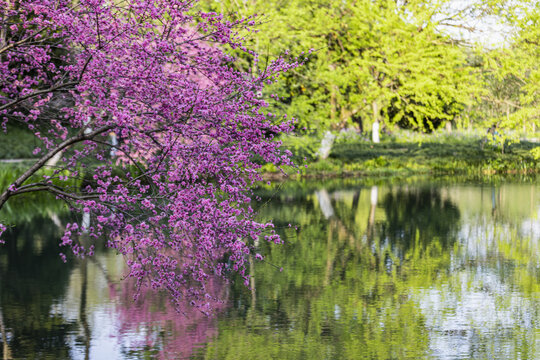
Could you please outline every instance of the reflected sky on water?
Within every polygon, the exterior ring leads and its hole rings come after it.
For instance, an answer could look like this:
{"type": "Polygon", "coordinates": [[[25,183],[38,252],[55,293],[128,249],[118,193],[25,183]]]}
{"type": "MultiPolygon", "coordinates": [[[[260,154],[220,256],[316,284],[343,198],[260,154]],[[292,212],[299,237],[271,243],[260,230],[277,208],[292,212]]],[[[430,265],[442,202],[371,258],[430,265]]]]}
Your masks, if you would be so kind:
{"type": "Polygon", "coordinates": [[[272,219],[285,242],[281,247],[260,242],[257,250],[265,255],[265,262],[250,262],[252,293],[239,281],[231,284],[211,283],[212,290],[227,301],[215,304],[217,316],[212,319],[190,310],[178,315],[165,299],[143,291],[140,301],[134,304],[132,283],[118,280],[124,276],[123,259],[102,248],[92,260],[61,262],[58,245],[66,215],[53,207],[33,216],[23,213],[29,206],[20,206],[22,222],[9,232],[7,243],[0,250],[0,343],[3,358],[78,359],[141,359],[145,358],[244,359],[380,359],[424,358],[447,359],[540,359],[540,188],[537,184],[503,183],[492,185],[420,182],[415,184],[384,184],[369,186],[350,184],[306,184],[302,189],[285,187],[259,209],[261,219],[272,219]]]}

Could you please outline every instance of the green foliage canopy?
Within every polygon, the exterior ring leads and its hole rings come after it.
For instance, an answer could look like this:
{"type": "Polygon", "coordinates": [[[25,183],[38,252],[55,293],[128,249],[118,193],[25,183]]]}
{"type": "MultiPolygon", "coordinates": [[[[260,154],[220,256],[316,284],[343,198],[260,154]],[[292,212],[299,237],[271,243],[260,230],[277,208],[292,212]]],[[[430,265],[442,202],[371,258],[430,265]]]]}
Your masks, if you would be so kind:
{"type": "Polygon", "coordinates": [[[493,2],[492,6],[498,9],[499,21],[511,29],[508,41],[504,46],[484,52],[484,67],[487,95],[483,97],[484,105],[492,110],[484,117],[488,123],[495,124],[502,129],[508,129],[521,128],[526,131],[533,132],[540,126],[539,98],[540,84],[540,1],[514,2],[504,0],[493,2]]]}
{"type": "Polygon", "coordinates": [[[398,124],[402,127],[430,131],[459,115],[465,105],[471,104],[478,91],[478,83],[472,73],[474,69],[467,61],[467,53],[458,42],[440,31],[437,26],[442,20],[448,1],[434,2],[417,1],[400,2],[385,0],[336,1],[306,0],[287,2],[277,0],[263,1],[245,1],[240,7],[237,1],[223,1],[205,0],[205,5],[218,11],[238,11],[242,15],[257,13],[264,14],[258,35],[252,40],[260,52],[271,56],[286,50],[304,57],[304,51],[314,49],[306,65],[285,74],[282,81],[271,89],[281,98],[280,110],[299,119],[298,127],[311,129],[340,128],[353,120],[365,128],[377,119],[389,125],[398,124]]]}

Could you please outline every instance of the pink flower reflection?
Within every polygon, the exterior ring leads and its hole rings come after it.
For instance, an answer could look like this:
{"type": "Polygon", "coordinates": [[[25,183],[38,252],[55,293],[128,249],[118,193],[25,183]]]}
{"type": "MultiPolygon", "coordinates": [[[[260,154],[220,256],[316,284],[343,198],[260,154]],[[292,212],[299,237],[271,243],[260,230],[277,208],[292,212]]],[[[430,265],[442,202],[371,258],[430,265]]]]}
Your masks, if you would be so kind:
{"type": "Polygon", "coordinates": [[[135,279],[131,279],[121,282],[121,291],[117,293],[114,286],[110,286],[110,297],[118,301],[116,313],[120,325],[118,335],[120,344],[128,351],[143,351],[158,352],[158,359],[180,359],[189,358],[198,347],[202,347],[207,342],[217,336],[217,314],[225,309],[226,305],[223,301],[215,300],[226,298],[227,286],[221,279],[211,279],[208,283],[208,293],[214,297],[208,299],[209,307],[213,309],[213,313],[208,315],[186,302],[181,307],[180,312],[176,310],[173,304],[166,296],[147,288],[141,290],[137,301],[133,301],[135,293],[135,279]]]}

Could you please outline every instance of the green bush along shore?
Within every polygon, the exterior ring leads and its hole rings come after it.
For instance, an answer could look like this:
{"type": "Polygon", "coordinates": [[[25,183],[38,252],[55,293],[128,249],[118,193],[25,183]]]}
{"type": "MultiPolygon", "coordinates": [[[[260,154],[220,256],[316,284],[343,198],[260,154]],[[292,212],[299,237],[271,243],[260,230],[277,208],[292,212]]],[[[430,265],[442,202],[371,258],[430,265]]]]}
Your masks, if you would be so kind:
{"type": "MultiPolygon", "coordinates": [[[[307,136],[293,137],[289,136],[282,139],[284,146],[293,152],[296,163],[300,165],[300,171],[290,168],[285,169],[286,173],[293,176],[316,177],[379,176],[407,176],[428,174],[439,175],[467,175],[521,173],[537,173],[540,169],[539,153],[540,145],[535,139],[507,142],[505,144],[495,143],[481,135],[452,133],[442,133],[425,135],[402,132],[380,143],[375,144],[358,135],[338,136],[327,159],[320,159],[317,153],[320,145],[320,138],[307,136]]],[[[262,170],[270,177],[282,177],[281,172],[273,166],[265,165],[262,170]]]]}

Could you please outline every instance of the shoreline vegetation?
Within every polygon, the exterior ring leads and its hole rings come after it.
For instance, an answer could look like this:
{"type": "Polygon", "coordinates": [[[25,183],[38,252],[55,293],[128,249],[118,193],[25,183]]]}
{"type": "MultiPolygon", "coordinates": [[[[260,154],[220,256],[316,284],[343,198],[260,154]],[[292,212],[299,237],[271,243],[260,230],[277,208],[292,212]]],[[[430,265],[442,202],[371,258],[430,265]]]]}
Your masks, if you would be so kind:
{"type": "MultiPolygon", "coordinates": [[[[304,178],[311,179],[369,177],[382,178],[424,176],[482,176],[495,175],[538,174],[540,170],[540,137],[520,138],[516,135],[514,140],[506,140],[504,145],[496,139],[490,139],[480,132],[450,132],[441,131],[430,134],[424,134],[407,131],[398,131],[383,138],[379,144],[371,142],[368,136],[346,131],[338,134],[326,159],[321,159],[318,154],[321,143],[321,136],[287,136],[280,138],[284,147],[292,152],[294,161],[300,168],[284,167],[284,173],[272,164],[263,164],[262,171],[266,180],[298,180],[304,178]]],[[[26,142],[25,135],[22,131],[9,142],[0,144],[0,166],[4,167],[10,164],[34,161],[36,156],[32,155],[33,142],[26,142]]]]}
{"type": "Polygon", "coordinates": [[[501,174],[538,174],[540,170],[540,161],[539,157],[540,143],[538,138],[525,138],[513,141],[507,140],[503,144],[495,139],[489,139],[482,133],[449,133],[421,134],[401,131],[388,137],[380,143],[373,143],[363,136],[352,133],[343,133],[338,135],[326,159],[321,159],[318,154],[321,141],[318,137],[303,136],[282,138],[283,146],[293,152],[295,163],[300,165],[300,170],[292,168],[285,168],[285,175],[273,165],[264,164],[262,169],[266,179],[301,178],[368,177],[405,177],[429,175],[440,176],[448,175],[465,176],[477,176],[501,174]]]}

